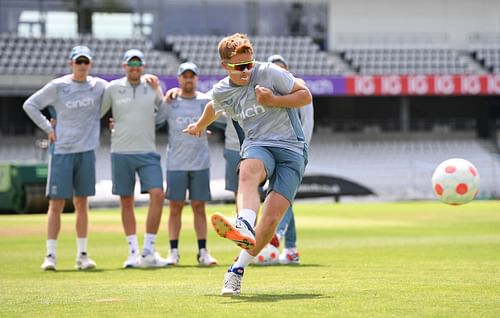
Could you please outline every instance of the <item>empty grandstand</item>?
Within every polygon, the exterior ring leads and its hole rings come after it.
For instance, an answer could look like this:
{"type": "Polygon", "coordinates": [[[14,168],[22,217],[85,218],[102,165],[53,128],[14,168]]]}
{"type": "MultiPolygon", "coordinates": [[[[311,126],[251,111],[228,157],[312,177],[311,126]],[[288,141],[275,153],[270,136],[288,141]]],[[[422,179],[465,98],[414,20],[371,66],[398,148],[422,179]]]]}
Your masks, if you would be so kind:
{"type": "Polygon", "coordinates": [[[169,53],[155,50],[152,41],[144,37],[128,39],[98,38],[86,35],[70,38],[63,38],[27,37],[3,33],[0,37],[0,73],[10,75],[20,74],[27,75],[52,75],[65,74],[69,69],[66,63],[70,49],[77,45],[85,45],[93,49],[95,62],[92,73],[104,75],[119,75],[123,74],[121,63],[123,53],[130,48],[138,48],[144,51],[147,57],[148,69],[151,73],[160,74],[174,74],[178,64],[177,59],[169,53]]]}

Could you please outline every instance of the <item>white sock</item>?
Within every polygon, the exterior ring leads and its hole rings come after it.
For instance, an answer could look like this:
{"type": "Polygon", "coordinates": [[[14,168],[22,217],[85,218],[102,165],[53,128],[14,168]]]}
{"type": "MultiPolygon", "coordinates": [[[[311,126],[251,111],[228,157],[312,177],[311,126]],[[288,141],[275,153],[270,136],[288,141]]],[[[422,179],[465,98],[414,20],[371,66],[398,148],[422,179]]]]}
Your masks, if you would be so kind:
{"type": "Polygon", "coordinates": [[[242,250],[237,260],[232,266],[231,268],[243,267],[244,269],[255,257],[249,254],[246,250],[242,250]]]}
{"type": "Polygon", "coordinates": [[[252,227],[255,226],[256,214],[256,212],[250,209],[241,209],[238,213],[238,217],[240,217],[247,221],[252,227]]]}
{"type": "Polygon", "coordinates": [[[126,236],[127,241],[129,250],[129,256],[136,255],[140,254],[139,253],[138,242],[137,237],[135,234],[133,235],[126,236]]]}
{"type": "Polygon", "coordinates": [[[148,255],[146,254],[154,253],[155,249],[155,246],[156,234],[145,233],[144,236],[143,256],[144,255],[148,255]]]}
{"type": "Polygon", "coordinates": [[[50,255],[54,257],[54,258],[56,257],[57,241],[58,240],[52,239],[48,239],[46,242],[47,256],[50,255]]]}
{"type": "Polygon", "coordinates": [[[88,253],[87,252],[87,238],[77,238],[77,256],[88,253]]]}

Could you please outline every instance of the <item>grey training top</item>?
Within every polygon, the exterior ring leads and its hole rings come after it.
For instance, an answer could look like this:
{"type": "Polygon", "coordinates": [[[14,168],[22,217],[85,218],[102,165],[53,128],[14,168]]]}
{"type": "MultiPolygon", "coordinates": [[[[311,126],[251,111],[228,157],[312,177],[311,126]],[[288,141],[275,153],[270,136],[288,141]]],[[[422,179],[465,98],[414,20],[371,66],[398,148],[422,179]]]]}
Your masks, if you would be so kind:
{"type": "Polygon", "coordinates": [[[160,87],[153,91],[143,78],[139,85],[133,85],[128,81],[126,77],[111,81],[105,92],[103,100],[103,104],[101,112],[104,115],[111,107],[114,120],[114,128],[111,137],[111,153],[139,153],[152,152],[156,151],[155,138],[155,114],[158,110],[158,106],[162,103],[163,95],[160,87]]]}
{"type": "Polygon", "coordinates": [[[314,125],[314,108],[312,103],[297,109],[298,110],[299,118],[301,122],[302,128],[305,136],[305,140],[308,145],[310,145],[310,144],[312,137],[314,125]]]}
{"type": "Polygon", "coordinates": [[[50,105],[56,110],[57,116],[55,151],[56,154],[62,154],[82,152],[86,151],[93,150],[98,146],[100,130],[100,113],[102,98],[107,82],[100,78],[88,76],[86,81],[82,82],[72,80],[72,74],[54,79],[26,100],[23,106],[24,110],[37,126],[46,132],[49,133],[54,131],[50,123],[40,111],[50,105]]]}
{"type": "Polygon", "coordinates": [[[263,63],[257,62],[252,71],[249,84],[244,86],[238,86],[229,81],[229,77],[224,78],[215,85],[213,91],[214,108],[216,112],[224,111],[240,124],[245,134],[245,138],[242,148],[243,153],[250,146],[268,146],[285,148],[303,154],[305,145],[304,136],[296,108],[270,107],[256,103],[255,86],[258,85],[271,89],[274,95],[286,95],[290,93],[294,85],[295,79],[292,74],[271,63],[263,63]]]}
{"type": "Polygon", "coordinates": [[[168,124],[168,143],[166,151],[167,165],[167,170],[171,171],[175,170],[188,171],[204,170],[210,167],[209,153],[207,137],[205,133],[200,137],[188,135],[182,131],[190,124],[196,122],[203,112],[206,104],[210,101],[210,97],[200,92],[196,92],[196,97],[190,99],[186,98],[178,97],[170,103],[166,103],[161,106],[156,119],[157,124],[162,123],[166,120],[168,124]]]}

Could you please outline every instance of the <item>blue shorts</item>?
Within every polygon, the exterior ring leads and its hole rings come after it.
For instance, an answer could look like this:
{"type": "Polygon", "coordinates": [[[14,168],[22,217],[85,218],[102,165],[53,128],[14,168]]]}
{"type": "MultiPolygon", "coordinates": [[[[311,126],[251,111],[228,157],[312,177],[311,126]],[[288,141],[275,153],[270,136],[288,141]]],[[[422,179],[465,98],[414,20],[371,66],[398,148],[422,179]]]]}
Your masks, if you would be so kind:
{"type": "Polygon", "coordinates": [[[50,157],[47,183],[46,194],[49,199],[69,199],[75,196],[91,196],[95,195],[96,172],[95,168],[96,160],[94,150],[68,154],[52,154],[50,157]]]}
{"type": "Polygon", "coordinates": [[[167,181],[167,188],[166,199],[173,201],[184,201],[186,198],[186,191],[189,190],[189,199],[192,201],[211,201],[210,184],[210,176],[209,169],[203,169],[205,170],[187,171],[175,171],[173,170],[167,171],[166,177],[167,181]]]}
{"type": "Polygon", "coordinates": [[[282,194],[291,204],[294,198],[302,180],[307,162],[307,152],[306,148],[303,155],[287,149],[275,147],[251,146],[243,153],[242,159],[257,159],[263,162],[269,182],[268,192],[273,191],[282,194]]]}
{"type": "Polygon", "coordinates": [[[130,196],[134,194],[134,191],[136,179],[136,171],[138,175],[141,185],[141,193],[147,193],[150,189],[157,188],[161,188],[163,191],[163,180],[160,159],[160,155],[154,152],[148,152],[150,153],[131,154],[111,153],[112,187],[112,193],[116,195],[125,196],[130,196]]]}
{"type": "Polygon", "coordinates": [[[233,192],[237,192],[238,184],[238,168],[240,160],[240,155],[239,151],[232,150],[225,148],[224,151],[224,157],[226,161],[225,170],[225,189],[233,192]]]}

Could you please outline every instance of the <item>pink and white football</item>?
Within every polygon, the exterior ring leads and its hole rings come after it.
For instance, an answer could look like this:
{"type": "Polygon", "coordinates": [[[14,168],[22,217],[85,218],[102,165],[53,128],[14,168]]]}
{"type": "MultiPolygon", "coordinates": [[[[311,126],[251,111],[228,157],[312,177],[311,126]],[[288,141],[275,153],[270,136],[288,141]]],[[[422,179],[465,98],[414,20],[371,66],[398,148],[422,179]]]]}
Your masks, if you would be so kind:
{"type": "Polygon", "coordinates": [[[464,159],[458,158],[453,158],[445,161],[438,165],[433,174],[432,179],[432,184],[434,192],[439,199],[444,203],[452,205],[459,205],[467,203],[474,199],[479,189],[479,185],[480,179],[478,171],[472,163],[464,159]]]}

